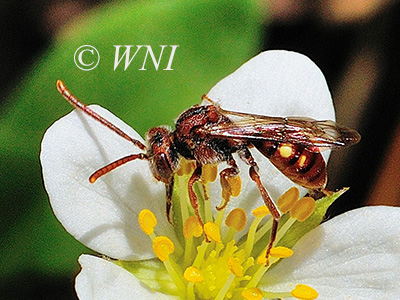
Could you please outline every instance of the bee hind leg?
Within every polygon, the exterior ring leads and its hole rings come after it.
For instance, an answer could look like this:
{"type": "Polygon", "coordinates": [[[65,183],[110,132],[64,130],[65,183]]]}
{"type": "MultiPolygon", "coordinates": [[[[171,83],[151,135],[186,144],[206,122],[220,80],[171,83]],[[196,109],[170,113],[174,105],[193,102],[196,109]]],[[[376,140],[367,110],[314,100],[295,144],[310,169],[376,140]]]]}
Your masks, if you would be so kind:
{"type": "Polygon", "coordinates": [[[281,217],[281,213],[276,205],[270,197],[267,191],[263,185],[259,176],[258,171],[259,170],[258,166],[250,152],[247,148],[245,148],[239,152],[240,157],[244,162],[250,166],[249,173],[250,177],[256,184],[264,201],[264,202],[271,214],[273,218],[273,224],[272,224],[270,240],[267,248],[266,255],[266,266],[270,265],[269,264],[269,255],[274,243],[276,238],[279,221],[281,217]]]}

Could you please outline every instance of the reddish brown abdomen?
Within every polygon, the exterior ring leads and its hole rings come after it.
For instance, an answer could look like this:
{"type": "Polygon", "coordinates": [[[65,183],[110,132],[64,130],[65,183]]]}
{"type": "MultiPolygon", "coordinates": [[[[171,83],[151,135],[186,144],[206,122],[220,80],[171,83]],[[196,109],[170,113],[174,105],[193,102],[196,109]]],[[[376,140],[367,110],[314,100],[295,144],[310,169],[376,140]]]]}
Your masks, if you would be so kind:
{"type": "Polygon", "coordinates": [[[325,187],[327,179],[326,172],[326,164],[320,152],[312,152],[303,146],[287,143],[261,142],[257,142],[253,144],[262,154],[269,158],[272,163],[286,176],[295,183],[309,189],[317,189],[325,187]]]}

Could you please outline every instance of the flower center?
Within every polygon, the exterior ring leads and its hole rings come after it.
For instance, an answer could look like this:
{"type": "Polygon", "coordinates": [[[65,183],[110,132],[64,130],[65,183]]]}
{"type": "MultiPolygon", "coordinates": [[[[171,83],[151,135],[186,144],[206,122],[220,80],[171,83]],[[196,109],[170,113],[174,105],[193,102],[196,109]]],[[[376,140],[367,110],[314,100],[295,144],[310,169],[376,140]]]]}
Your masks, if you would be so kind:
{"type": "MultiPolygon", "coordinates": [[[[142,229],[152,240],[154,252],[160,260],[176,286],[177,294],[184,299],[214,299],[218,300],[227,299],[267,299],[284,298],[315,299],[318,295],[316,291],[306,285],[300,284],[293,289],[289,287],[287,292],[278,292],[264,291],[259,286],[260,281],[264,274],[276,263],[281,259],[289,257],[294,253],[291,249],[280,246],[271,248],[269,259],[269,265],[266,266],[266,252],[272,221],[268,210],[264,205],[252,211],[253,219],[245,235],[242,231],[246,228],[247,218],[246,212],[240,208],[233,209],[225,218],[225,208],[218,211],[216,216],[212,216],[211,201],[204,197],[204,227],[193,213],[187,199],[187,189],[181,188],[186,186],[185,176],[180,176],[178,186],[180,193],[180,211],[183,222],[181,235],[183,239],[182,245],[176,245],[166,236],[156,236],[154,231],[157,221],[153,213],[149,210],[143,210],[139,216],[139,223],[142,229]],[[176,247],[182,251],[175,251],[176,247]]],[[[279,198],[277,202],[282,212],[288,215],[278,231],[275,244],[279,242],[294,223],[306,220],[313,212],[316,203],[312,198],[306,197],[299,200],[299,192],[297,188],[292,188],[279,198]]],[[[236,197],[240,188],[234,185],[240,184],[240,179],[236,178],[228,183],[230,196],[236,197]]],[[[216,172],[210,168],[204,176],[202,184],[205,196],[207,193],[207,177],[215,177],[216,172]]],[[[222,202],[226,200],[222,194],[222,202]]],[[[223,188],[223,194],[228,190],[223,188]]]]}

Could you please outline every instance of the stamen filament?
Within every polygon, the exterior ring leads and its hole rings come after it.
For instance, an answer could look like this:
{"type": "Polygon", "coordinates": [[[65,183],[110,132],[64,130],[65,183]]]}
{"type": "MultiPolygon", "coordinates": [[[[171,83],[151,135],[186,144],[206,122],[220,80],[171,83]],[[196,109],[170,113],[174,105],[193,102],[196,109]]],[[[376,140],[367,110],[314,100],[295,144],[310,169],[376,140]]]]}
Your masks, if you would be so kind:
{"type": "Polygon", "coordinates": [[[178,289],[184,291],[182,290],[186,290],[186,286],[182,279],[182,275],[178,275],[175,269],[172,265],[170,260],[169,259],[163,262],[164,266],[169,274],[173,280],[178,289]]]}
{"type": "Polygon", "coordinates": [[[188,266],[190,264],[191,258],[192,258],[194,249],[193,244],[193,238],[188,238],[190,239],[185,239],[185,244],[184,261],[184,266],[188,266]]]}
{"type": "Polygon", "coordinates": [[[186,296],[188,300],[195,300],[196,298],[195,299],[194,288],[194,282],[189,282],[187,285],[186,292],[187,290],[186,296]]]}
{"type": "Polygon", "coordinates": [[[224,209],[218,211],[217,209],[217,215],[215,219],[215,222],[213,222],[219,226],[219,227],[221,226],[225,215],[225,209],[226,211],[225,207],[224,209]]]}
{"type": "Polygon", "coordinates": [[[272,258],[270,257],[269,265],[267,267],[264,263],[259,265],[256,271],[253,275],[251,279],[246,286],[246,288],[256,287],[263,276],[271,266],[272,265],[277,261],[280,259],[272,258]]]}
{"type": "Polygon", "coordinates": [[[224,285],[220,290],[215,300],[223,300],[231,285],[236,276],[232,273],[228,276],[228,278],[224,285]]]}
{"type": "Polygon", "coordinates": [[[265,224],[264,224],[259,228],[255,234],[254,240],[253,242],[254,244],[258,242],[270,229],[271,231],[273,220],[273,218],[269,218],[265,224]]]}
{"type": "Polygon", "coordinates": [[[188,198],[189,200],[187,185],[187,177],[185,176],[179,176],[178,178],[179,190],[179,194],[180,206],[182,221],[183,222],[189,218],[189,209],[187,201],[188,198]]]}
{"type": "Polygon", "coordinates": [[[293,218],[289,218],[285,224],[283,224],[279,230],[278,230],[275,242],[276,245],[282,238],[290,228],[296,221],[297,220],[293,218]]]}
{"type": "Polygon", "coordinates": [[[223,240],[224,244],[225,244],[234,239],[234,234],[235,236],[236,230],[232,227],[230,227],[224,239],[223,240]]]}
{"type": "Polygon", "coordinates": [[[255,217],[251,225],[250,226],[249,230],[245,244],[244,251],[246,256],[250,256],[251,253],[254,245],[256,241],[255,242],[256,231],[258,226],[263,218],[264,217],[255,217]]]}
{"type": "Polygon", "coordinates": [[[208,247],[211,244],[209,243],[208,243],[204,240],[201,244],[201,245],[197,247],[197,254],[195,259],[192,265],[194,267],[200,268],[201,264],[202,260],[203,261],[205,253],[206,252],[208,247]]]}

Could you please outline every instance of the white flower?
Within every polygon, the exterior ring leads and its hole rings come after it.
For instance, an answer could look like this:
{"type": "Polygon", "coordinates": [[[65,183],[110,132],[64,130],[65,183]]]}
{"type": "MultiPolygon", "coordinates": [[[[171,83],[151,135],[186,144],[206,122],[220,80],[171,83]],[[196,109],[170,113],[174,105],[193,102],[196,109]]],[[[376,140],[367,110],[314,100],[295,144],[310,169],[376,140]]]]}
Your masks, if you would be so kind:
{"type": "MultiPolygon", "coordinates": [[[[195,251],[190,253],[193,257],[185,258],[190,247],[186,246],[182,233],[183,219],[172,227],[165,219],[165,187],[153,178],[147,161],[136,160],[119,167],[92,184],[87,180],[93,172],[114,160],[141,150],[89,117],[78,111],[74,111],[50,126],[43,139],[41,157],[45,184],[54,213],[69,233],[88,247],[110,258],[105,259],[83,254],[79,260],[83,268],[76,280],[76,289],[80,299],[137,299],[143,295],[155,299],[174,299],[187,293],[188,300],[195,292],[200,300],[210,291],[194,282],[188,283],[182,275],[187,263],[194,260],[195,251]],[[175,246],[175,252],[163,264],[155,257],[152,242],[156,236],[168,237],[175,246]],[[140,212],[149,208],[154,214],[158,223],[151,238],[141,231],[138,221],[140,212]],[[178,274],[176,279],[171,272],[178,274]]],[[[256,286],[264,291],[280,292],[270,297],[285,297],[293,287],[289,285],[300,283],[309,285],[318,290],[321,299],[340,299],[343,295],[361,299],[388,299],[400,290],[395,283],[399,273],[399,253],[395,246],[399,220],[399,210],[392,208],[371,208],[352,212],[334,219],[312,231],[297,244],[294,255],[270,270],[263,266],[265,274],[257,280],[256,286]],[[350,264],[352,273],[335,274],[350,264]],[[368,274],[369,269],[379,275],[373,280],[368,274]],[[372,298],[366,296],[365,289],[371,292],[372,298]],[[387,246],[379,249],[378,244],[387,246]],[[387,280],[379,279],[384,275],[387,280]],[[359,248],[356,252],[352,246],[359,248]]],[[[306,56],[286,51],[268,51],[257,56],[219,83],[207,95],[226,109],[272,116],[306,116],[317,119],[334,119],[334,111],[328,87],[320,70],[306,56]]],[[[267,159],[257,152],[252,152],[260,167],[263,183],[274,200],[294,184],[273,167],[267,159]]],[[[238,206],[249,212],[263,203],[254,183],[248,177],[247,165],[238,162],[241,171],[242,187],[240,195],[232,200],[227,208],[226,214],[238,206]]],[[[225,251],[232,250],[233,261],[238,260],[247,267],[252,276],[232,271],[233,262],[224,268],[234,273],[237,277],[224,295],[237,299],[241,282],[257,277],[250,270],[250,254],[242,255],[229,244],[231,238],[223,243],[225,251]]],[[[105,109],[97,106],[90,107],[134,138],[143,141],[135,131],[105,109]]],[[[186,204],[184,179],[182,175],[177,181],[176,189],[181,202],[174,202],[173,211],[179,215],[177,206],[186,204]]],[[[219,204],[221,189],[218,182],[209,184],[210,208],[219,204]]],[[[213,210],[218,228],[222,230],[222,215],[213,210]]],[[[218,243],[214,243],[204,245],[207,255],[218,243]]],[[[257,218],[249,217],[245,233],[257,218]]],[[[203,245],[201,236],[190,243],[203,245]]],[[[254,243],[254,249],[261,250],[264,243],[254,243]]],[[[223,231],[221,236],[226,239],[230,232],[223,231]]],[[[238,240],[244,233],[239,233],[234,236],[238,240]]],[[[207,268],[206,258],[201,261],[207,268]]]]}
{"type": "MultiPolygon", "coordinates": [[[[311,286],[320,293],[318,299],[329,299],[342,300],[355,299],[359,300],[392,299],[398,299],[400,289],[398,281],[400,277],[400,228],[399,224],[400,214],[400,208],[388,207],[368,207],[348,212],[332,219],[311,231],[298,242],[294,248],[294,255],[284,260],[273,269],[266,273],[258,287],[263,290],[269,291],[281,292],[290,290],[298,283],[303,283],[311,286]]],[[[106,260],[87,255],[82,255],[79,260],[83,268],[77,279],[76,286],[80,299],[111,299],[110,295],[117,295],[119,299],[139,299],[135,296],[148,296],[152,299],[176,299],[172,296],[162,295],[158,293],[153,294],[145,287],[140,285],[140,281],[126,270],[106,260]],[[120,293],[111,294],[114,290],[120,293]]]]}

